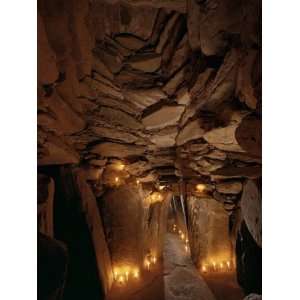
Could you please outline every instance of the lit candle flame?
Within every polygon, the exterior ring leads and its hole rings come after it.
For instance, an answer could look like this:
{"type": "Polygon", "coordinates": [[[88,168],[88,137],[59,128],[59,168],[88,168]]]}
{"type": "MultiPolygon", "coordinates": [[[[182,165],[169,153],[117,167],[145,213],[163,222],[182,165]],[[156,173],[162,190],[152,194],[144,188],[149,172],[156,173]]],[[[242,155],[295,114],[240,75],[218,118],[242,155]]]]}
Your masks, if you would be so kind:
{"type": "Polygon", "coordinates": [[[135,279],[136,278],[139,278],[139,271],[137,270],[135,270],[133,275],[135,279]]]}
{"type": "Polygon", "coordinates": [[[117,183],[119,182],[119,178],[117,176],[115,179],[116,184],[117,183]]]}
{"type": "Polygon", "coordinates": [[[204,191],[206,187],[205,186],[204,184],[197,184],[196,187],[197,191],[202,192],[204,191]]]}
{"type": "Polygon", "coordinates": [[[208,271],[207,270],[206,266],[202,266],[202,271],[204,272],[208,271]]]}
{"type": "Polygon", "coordinates": [[[228,269],[230,269],[230,262],[228,260],[227,263],[228,269]]]}
{"type": "Polygon", "coordinates": [[[189,246],[185,245],[185,251],[188,252],[188,247],[189,246]]]}
{"type": "Polygon", "coordinates": [[[147,269],[150,270],[150,263],[147,259],[146,263],[147,269]]]}
{"type": "Polygon", "coordinates": [[[127,270],[125,273],[126,277],[126,281],[128,281],[129,273],[127,270]]]}
{"type": "Polygon", "coordinates": [[[119,278],[119,282],[122,283],[124,283],[124,276],[121,275],[119,278]]]}

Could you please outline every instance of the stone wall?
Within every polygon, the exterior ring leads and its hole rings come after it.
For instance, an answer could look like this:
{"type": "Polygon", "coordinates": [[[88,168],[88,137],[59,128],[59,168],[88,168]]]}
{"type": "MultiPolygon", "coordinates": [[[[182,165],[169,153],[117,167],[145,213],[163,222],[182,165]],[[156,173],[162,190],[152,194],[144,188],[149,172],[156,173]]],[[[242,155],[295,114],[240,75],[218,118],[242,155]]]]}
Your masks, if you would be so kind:
{"type": "Polygon", "coordinates": [[[137,269],[141,270],[144,266],[145,258],[149,255],[158,259],[161,257],[162,251],[163,239],[166,231],[167,213],[168,206],[171,195],[167,193],[164,194],[162,201],[151,203],[150,199],[140,186],[133,184],[131,185],[126,185],[107,191],[99,201],[100,206],[105,228],[106,237],[110,251],[114,271],[121,272],[126,269],[131,270],[137,269]]]}
{"type": "Polygon", "coordinates": [[[220,263],[230,261],[232,262],[233,254],[229,233],[229,220],[228,215],[224,209],[222,204],[219,203],[212,198],[208,197],[199,198],[191,196],[187,201],[189,220],[190,220],[189,227],[189,238],[192,258],[197,267],[207,264],[212,264],[212,262],[220,263]]]}

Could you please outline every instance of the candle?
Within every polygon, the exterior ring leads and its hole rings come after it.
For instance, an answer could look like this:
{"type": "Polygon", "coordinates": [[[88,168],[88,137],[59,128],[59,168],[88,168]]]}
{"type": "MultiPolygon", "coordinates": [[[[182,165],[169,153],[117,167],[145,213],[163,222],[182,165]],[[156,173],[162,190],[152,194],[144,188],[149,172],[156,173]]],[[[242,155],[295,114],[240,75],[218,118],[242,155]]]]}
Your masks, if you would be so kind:
{"type": "Polygon", "coordinates": [[[208,271],[207,270],[206,266],[202,266],[202,271],[204,272],[208,271]]]}
{"type": "Polygon", "coordinates": [[[216,270],[216,262],[212,262],[214,270],[216,270]]]}
{"type": "Polygon", "coordinates": [[[147,259],[146,263],[147,269],[150,270],[150,263],[147,259]]]}
{"type": "Polygon", "coordinates": [[[119,182],[119,178],[117,176],[115,179],[116,184],[117,183],[119,182]]]}
{"type": "Polygon", "coordinates": [[[189,246],[185,245],[185,251],[188,252],[188,247],[189,246]]]}
{"type": "Polygon", "coordinates": [[[127,270],[125,273],[126,277],[126,281],[128,281],[129,273],[127,270]]]}
{"type": "Polygon", "coordinates": [[[230,269],[230,262],[228,260],[227,263],[228,269],[230,269]]]}
{"type": "Polygon", "coordinates": [[[118,271],[116,271],[115,270],[114,275],[115,280],[117,280],[118,276],[118,271]]]}
{"type": "Polygon", "coordinates": [[[119,281],[122,285],[124,282],[124,276],[121,275],[119,278],[119,281]]]}
{"type": "Polygon", "coordinates": [[[135,270],[133,274],[134,278],[139,278],[139,271],[137,270],[135,270]]]}

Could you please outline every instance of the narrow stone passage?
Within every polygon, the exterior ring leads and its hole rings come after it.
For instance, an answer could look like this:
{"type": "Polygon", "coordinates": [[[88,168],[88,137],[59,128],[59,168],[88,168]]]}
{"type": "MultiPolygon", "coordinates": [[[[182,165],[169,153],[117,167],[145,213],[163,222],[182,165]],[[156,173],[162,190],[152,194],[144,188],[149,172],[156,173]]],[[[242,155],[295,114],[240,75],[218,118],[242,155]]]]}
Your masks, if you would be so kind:
{"type": "Polygon", "coordinates": [[[215,300],[215,298],[211,291],[201,277],[191,260],[189,253],[185,253],[184,244],[175,234],[167,233],[165,239],[163,257],[164,255],[164,278],[165,300],[215,300]]]}

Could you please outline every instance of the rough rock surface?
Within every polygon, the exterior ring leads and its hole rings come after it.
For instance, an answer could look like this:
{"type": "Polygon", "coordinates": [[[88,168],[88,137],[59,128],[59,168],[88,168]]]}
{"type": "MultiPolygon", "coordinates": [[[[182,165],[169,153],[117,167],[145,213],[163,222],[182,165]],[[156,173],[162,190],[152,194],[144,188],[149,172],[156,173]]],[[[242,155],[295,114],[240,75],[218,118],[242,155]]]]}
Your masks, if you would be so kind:
{"type": "Polygon", "coordinates": [[[208,287],[205,282],[199,275],[189,256],[184,252],[184,248],[180,239],[175,235],[168,233],[166,236],[164,247],[164,272],[165,294],[165,299],[168,300],[215,300],[215,298],[211,291],[208,287]]]}
{"type": "MultiPolygon", "coordinates": [[[[217,0],[200,1],[196,0],[131,0],[97,1],[77,0],[56,1],[42,0],[38,4],[38,117],[38,167],[49,172],[49,176],[55,180],[52,170],[62,165],[80,169],[86,179],[78,185],[89,202],[84,202],[86,219],[74,212],[74,220],[80,221],[78,241],[67,235],[67,243],[77,246],[71,249],[71,256],[80,248],[76,243],[82,240],[88,245],[85,260],[93,259],[93,249],[102,249],[95,239],[103,213],[97,216],[94,196],[100,204],[111,193],[117,192],[116,206],[130,215],[130,204],[142,220],[138,224],[136,214],[132,220],[145,236],[146,240],[127,245],[133,249],[137,245],[139,251],[133,261],[140,261],[158,236],[158,224],[162,224],[161,218],[165,211],[165,204],[139,202],[162,185],[177,192],[179,179],[186,183],[188,197],[197,197],[192,201],[195,211],[190,211],[194,228],[191,237],[193,259],[199,257],[198,234],[206,234],[197,228],[201,225],[196,216],[200,215],[206,220],[210,219],[213,223],[211,232],[221,232],[226,238],[226,246],[216,238],[215,245],[222,245],[227,249],[227,235],[221,227],[228,227],[228,220],[239,211],[241,194],[246,222],[250,232],[259,241],[259,223],[246,215],[257,214],[257,206],[248,208],[244,189],[248,189],[247,179],[256,180],[261,177],[261,20],[260,15],[261,1],[217,0]],[[198,183],[206,184],[208,202],[202,207],[198,201],[196,187],[198,183]],[[135,187],[124,196],[118,190],[131,185],[135,187]],[[214,218],[206,213],[204,207],[217,211],[214,218]],[[128,199],[129,207],[124,206],[124,198],[128,199]],[[131,199],[136,199],[138,203],[131,204],[131,199]]],[[[117,240],[111,241],[110,224],[105,224],[105,240],[110,241],[109,256],[116,258],[119,250],[117,240]]],[[[134,226],[129,222],[122,220],[120,236],[124,241],[134,226]]],[[[112,217],[113,228],[119,228],[118,220],[124,216],[119,215],[108,205],[112,217]]],[[[50,232],[44,221],[50,217],[49,206],[44,212],[41,229],[50,232]]],[[[89,274],[97,283],[97,269],[91,269],[87,262],[89,274]]],[[[63,204],[67,199],[78,200],[78,192],[60,199],[63,204]]],[[[110,277],[102,274],[104,290],[110,285],[110,277]]],[[[91,282],[87,274],[82,283],[88,287],[91,282]]],[[[159,254],[162,242],[158,239],[155,249],[159,254]]],[[[63,183],[73,190],[73,185],[63,179],[63,183]]],[[[61,187],[55,181],[55,191],[61,187]]],[[[249,193],[257,198],[252,189],[249,193]]]]}
{"type": "Polygon", "coordinates": [[[228,226],[229,218],[222,204],[219,203],[212,198],[206,197],[198,197],[190,196],[188,203],[188,213],[190,221],[190,233],[189,231],[191,253],[192,259],[196,266],[200,267],[212,261],[224,261],[231,260],[233,256],[229,236],[228,226]]]}
{"type": "Polygon", "coordinates": [[[251,234],[257,243],[261,248],[262,244],[262,219],[261,194],[256,183],[252,180],[248,180],[244,185],[243,192],[241,200],[241,204],[242,214],[244,218],[248,228],[251,234]]]}
{"type": "Polygon", "coordinates": [[[62,6],[45,0],[38,5],[38,83],[38,165],[65,164],[76,164],[89,160],[90,156],[97,159],[101,153],[94,153],[95,145],[102,143],[110,143],[111,151],[106,148],[104,156],[124,158],[129,155],[140,156],[141,160],[153,165],[148,178],[160,178],[157,164],[153,164],[145,156],[152,157],[154,153],[158,160],[165,161],[161,149],[174,151],[168,165],[176,166],[176,174],[194,174],[209,176],[212,181],[230,178],[253,177],[252,165],[254,161],[259,164],[261,143],[259,132],[261,117],[258,110],[261,102],[259,20],[258,10],[261,5],[255,0],[250,3],[209,1],[204,3],[195,0],[183,1],[96,1],[92,3],[82,0],[73,4],[69,0],[62,6]],[[206,144],[207,151],[194,154],[189,147],[198,142],[206,144]],[[224,117],[227,106],[236,107],[232,117],[224,117]],[[177,163],[184,158],[185,164],[177,163]],[[243,109],[238,105],[245,102],[243,109]],[[205,153],[205,159],[199,159],[205,153]],[[183,152],[182,145],[187,146],[183,152]]]}
{"type": "Polygon", "coordinates": [[[180,118],[184,110],[184,106],[163,106],[163,107],[149,115],[143,118],[142,122],[147,130],[156,129],[160,129],[165,127],[168,126],[176,125],[180,118]]]}

